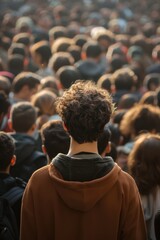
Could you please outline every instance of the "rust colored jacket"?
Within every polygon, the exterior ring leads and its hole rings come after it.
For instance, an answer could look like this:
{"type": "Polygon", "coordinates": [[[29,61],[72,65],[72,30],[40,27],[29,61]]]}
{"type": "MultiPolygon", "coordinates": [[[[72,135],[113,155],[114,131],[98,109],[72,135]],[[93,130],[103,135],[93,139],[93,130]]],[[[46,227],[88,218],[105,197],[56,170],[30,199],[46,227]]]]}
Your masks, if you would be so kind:
{"type": "Polygon", "coordinates": [[[134,181],[128,174],[124,172],[115,164],[112,170],[103,177],[90,181],[84,182],[64,181],[55,168],[53,164],[47,166],[40,169],[33,174],[28,184],[24,195],[22,207],[21,240],[104,240],[146,240],[146,232],[144,218],[138,191],[134,181]]]}

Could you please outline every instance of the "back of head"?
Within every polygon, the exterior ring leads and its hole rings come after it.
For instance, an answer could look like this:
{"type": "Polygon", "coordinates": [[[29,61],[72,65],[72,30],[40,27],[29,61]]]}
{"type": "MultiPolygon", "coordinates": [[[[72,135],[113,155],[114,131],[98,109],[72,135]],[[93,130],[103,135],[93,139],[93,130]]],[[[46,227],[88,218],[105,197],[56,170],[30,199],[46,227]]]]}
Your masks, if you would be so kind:
{"type": "Polygon", "coordinates": [[[92,58],[94,59],[99,58],[102,53],[102,50],[99,44],[95,41],[96,42],[88,41],[90,42],[86,42],[83,47],[82,50],[84,52],[85,52],[87,58],[92,58]]]}
{"type": "Polygon", "coordinates": [[[48,42],[46,41],[40,41],[38,42],[33,45],[32,44],[31,51],[31,52],[33,56],[37,54],[40,58],[41,64],[48,64],[50,58],[52,54],[51,55],[51,50],[48,42]]]}
{"type": "Polygon", "coordinates": [[[65,66],[63,67],[62,67],[58,70],[56,74],[58,78],[59,79],[63,89],[65,89],[69,88],[72,84],[76,82],[76,80],[80,80],[81,78],[80,74],[77,68],[73,66],[65,66]]]}
{"type": "Polygon", "coordinates": [[[152,91],[156,90],[158,86],[159,88],[160,84],[160,74],[156,73],[150,73],[152,74],[147,74],[144,79],[144,86],[148,89],[146,90],[152,91]]]}
{"type": "Polygon", "coordinates": [[[67,36],[67,32],[65,27],[63,26],[54,26],[56,27],[51,28],[49,32],[49,37],[51,41],[53,41],[57,39],[62,37],[66,37],[67,36]]]}
{"type": "Polygon", "coordinates": [[[30,38],[30,34],[28,33],[19,33],[15,35],[13,39],[13,42],[16,43],[20,43],[26,45],[24,46],[29,46],[30,44],[30,40],[31,42],[30,38]]]}
{"type": "Polygon", "coordinates": [[[123,118],[120,125],[120,129],[122,133],[123,134],[127,136],[127,135],[131,135],[134,137],[139,135],[140,133],[145,132],[159,132],[160,130],[160,123],[159,125],[160,119],[160,109],[157,107],[149,105],[143,104],[145,105],[136,105],[127,111],[123,117],[123,118]]]}
{"type": "Polygon", "coordinates": [[[32,102],[33,106],[37,107],[39,111],[39,113],[38,111],[39,116],[45,114],[50,115],[50,116],[54,114],[55,114],[55,108],[54,106],[56,99],[57,96],[52,92],[48,90],[41,90],[41,91],[33,95],[31,102],[32,102]]]}
{"type": "Polygon", "coordinates": [[[158,45],[153,49],[152,54],[153,59],[156,60],[160,61],[160,44],[158,45]]]}
{"type": "Polygon", "coordinates": [[[103,75],[98,79],[97,84],[98,87],[105,89],[110,92],[111,92],[111,74],[105,74],[103,75]]]}
{"type": "Polygon", "coordinates": [[[132,94],[124,94],[120,99],[118,103],[118,109],[129,109],[135,105],[138,101],[138,97],[137,99],[136,95],[132,94]]]}
{"type": "Polygon", "coordinates": [[[103,131],[105,124],[109,122],[112,113],[114,109],[114,105],[112,104],[112,100],[108,92],[102,89],[98,89],[96,85],[90,81],[85,82],[79,81],[72,85],[70,89],[64,92],[63,96],[57,100],[57,111],[61,117],[64,122],[69,133],[75,141],[79,143],[79,144],[87,142],[92,142],[97,141],[99,136],[103,131]]]}
{"type": "Polygon", "coordinates": [[[137,184],[139,190],[142,195],[146,195],[150,193],[156,186],[160,186],[160,157],[159,159],[160,153],[160,137],[159,135],[151,134],[143,134],[137,139],[129,156],[128,162],[129,168],[129,170],[131,174],[134,178],[137,184]]]}
{"type": "Polygon", "coordinates": [[[11,136],[4,132],[0,131],[0,171],[4,171],[9,167],[11,160],[13,157],[15,149],[14,142],[14,141],[11,136]]]}
{"type": "Polygon", "coordinates": [[[19,43],[13,43],[10,47],[8,51],[8,54],[9,56],[14,54],[18,54],[22,56],[23,57],[25,57],[25,49],[23,44],[19,43]]]}
{"type": "Polygon", "coordinates": [[[50,68],[52,68],[54,72],[55,72],[59,71],[57,70],[64,66],[72,66],[74,64],[74,60],[72,56],[70,56],[72,55],[66,52],[57,52],[59,53],[55,53],[51,58],[49,64],[50,68]]]}
{"type": "Polygon", "coordinates": [[[62,153],[65,154],[68,152],[70,144],[70,140],[69,136],[62,126],[62,122],[60,121],[50,120],[52,121],[49,121],[42,126],[41,131],[42,142],[46,149],[48,155],[51,161],[58,153],[62,153]]]}
{"type": "Polygon", "coordinates": [[[73,44],[73,40],[69,38],[65,37],[60,37],[62,38],[59,38],[53,42],[52,47],[52,53],[63,52],[67,52],[68,47],[69,47],[73,44]]]}
{"type": "Polygon", "coordinates": [[[128,68],[123,68],[118,70],[113,73],[112,78],[113,83],[114,83],[116,91],[117,90],[126,90],[131,91],[134,87],[136,84],[137,77],[136,76],[132,70],[128,68]]]}
{"type": "Polygon", "coordinates": [[[31,72],[22,72],[18,74],[14,79],[12,83],[13,92],[15,93],[19,93],[24,86],[27,85],[30,89],[35,88],[35,86],[40,84],[40,82],[41,78],[36,74],[31,72]]]}
{"type": "Polygon", "coordinates": [[[24,57],[22,55],[18,54],[12,54],[14,55],[10,55],[8,59],[8,66],[9,72],[10,72],[15,75],[15,76],[23,71],[24,71],[24,57]]]}
{"type": "Polygon", "coordinates": [[[0,91],[4,91],[6,95],[10,95],[9,94],[11,90],[11,84],[8,78],[3,76],[0,76],[0,91]]]}
{"type": "Polygon", "coordinates": [[[4,91],[0,91],[0,117],[2,113],[4,115],[7,113],[10,106],[9,98],[8,100],[6,93],[5,95],[4,91]]]}
{"type": "Polygon", "coordinates": [[[10,117],[12,122],[12,127],[15,132],[23,133],[27,133],[36,122],[37,116],[37,112],[36,108],[30,103],[28,102],[21,102],[14,104],[11,109],[11,113],[10,117]]]}

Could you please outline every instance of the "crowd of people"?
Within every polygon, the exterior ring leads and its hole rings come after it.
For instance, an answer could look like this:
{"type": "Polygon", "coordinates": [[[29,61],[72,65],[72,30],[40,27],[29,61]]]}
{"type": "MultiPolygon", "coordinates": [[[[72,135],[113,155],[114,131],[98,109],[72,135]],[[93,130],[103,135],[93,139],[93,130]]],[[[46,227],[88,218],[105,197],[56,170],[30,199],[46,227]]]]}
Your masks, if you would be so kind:
{"type": "Polygon", "coordinates": [[[53,1],[27,0],[13,1],[1,0],[0,5],[0,144],[0,196],[4,196],[7,191],[16,186],[21,189],[18,199],[11,204],[16,216],[18,228],[21,233],[21,240],[64,239],[93,239],[97,240],[110,239],[156,240],[160,239],[159,225],[160,199],[160,61],[160,7],[159,0],[128,1],[124,0],[85,0],[73,1],[61,0],[53,1]],[[21,214],[21,201],[25,189],[21,214]]]}

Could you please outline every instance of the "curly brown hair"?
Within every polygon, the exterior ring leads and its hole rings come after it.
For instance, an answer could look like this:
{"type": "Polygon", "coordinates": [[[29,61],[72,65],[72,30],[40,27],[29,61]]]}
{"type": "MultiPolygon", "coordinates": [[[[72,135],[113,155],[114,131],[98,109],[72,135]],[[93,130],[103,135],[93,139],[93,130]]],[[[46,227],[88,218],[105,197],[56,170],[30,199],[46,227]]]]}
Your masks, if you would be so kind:
{"type": "Polygon", "coordinates": [[[160,185],[160,136],[155,134],[143,134],[139,136],[139,137],[136,141],[132,150],[128,158],[128,166],[129,172],[132,176],[134,178],[139,190],[142,195],[146,195],[150,193],[157,185],[160,185]]]}
{"type": "Polygon", "coordinates": [[[90,81],[85,82],[83,81],[78,81],[72,85],[70,89],[64,92],[63,96],[57,100],[57,111],[61,117],[68,130],[69,134],[73,137],[73,139],[79,143],[90,142],[96,141],[103,130],[105,124],[109,122],[111,116],[114,110],[114,105],[111,97],[107,91],[102,89],[98,89],[96,85],[90,81]]]}

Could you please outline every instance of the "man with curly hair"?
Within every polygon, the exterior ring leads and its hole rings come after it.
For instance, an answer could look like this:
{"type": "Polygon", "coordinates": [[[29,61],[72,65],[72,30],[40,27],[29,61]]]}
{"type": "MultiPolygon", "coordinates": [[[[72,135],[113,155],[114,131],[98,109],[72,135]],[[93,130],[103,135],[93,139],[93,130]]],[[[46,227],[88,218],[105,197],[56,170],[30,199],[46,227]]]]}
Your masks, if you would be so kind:
{"type": "Polygon", "coordinates": [[[68,239],[73,240],[115,240],[119,239],[128,240],[146,240],[146,233],[144,219],[140,199],[137,188],[132,178],[118,167],[110,157],[101,157],[98,152],[97,144],[97,140],[103,131],[104,127],[110,120],[114,107],[112,100],[107,91],[98,88],[91,82],[78,81],[57,100],[57,112],[61,116],[65,130],[69,133],[71,139],[69,151],[67,155],[59,153],[52,161],[51,164],[39,170],[33,174],[27,186],[24,196],[23,201],[21,225],[21,240],[49,240],[53,239],[58,240],[68,239]]]}

